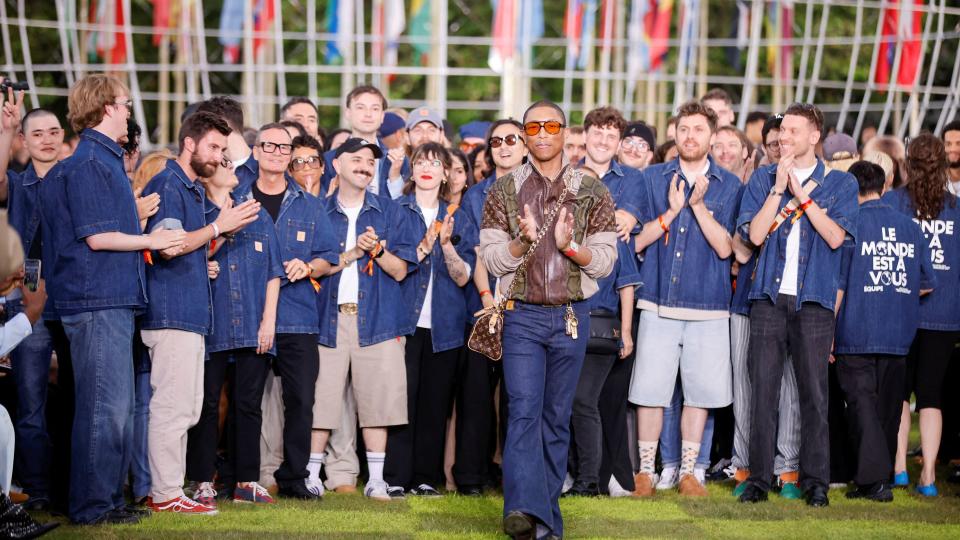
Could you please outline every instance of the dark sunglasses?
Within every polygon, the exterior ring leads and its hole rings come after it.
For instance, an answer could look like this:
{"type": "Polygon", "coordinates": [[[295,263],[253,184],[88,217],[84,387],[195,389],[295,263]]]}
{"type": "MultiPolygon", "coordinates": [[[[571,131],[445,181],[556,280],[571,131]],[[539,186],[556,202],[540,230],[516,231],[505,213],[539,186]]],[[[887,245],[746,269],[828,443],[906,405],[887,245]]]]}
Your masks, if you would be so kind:
{"type": "Polygon", "coordinates": [[[558,121],[532,121],[524,123],[524,131],[529,136],[536,136],[543,128],[549,135],[555,135],[560,133],[561,129],[565,127],[565,125],[558,121]]]}
{"type": "Polygon", "coordinates": [[[505,137],[492,137],[488,140],[488,144],[490,148],[498,148],[505,143],[509,146],[513,146],[522,140],[519,135],[514,134],[510,134],[505,137]]]}
{"type": "Polygon", "coordinates": [[[313,155],[306,158],[297,157],[292,160],[290,164],[291,170],[296,171],[304,170],[307,166],[312,169],[320,169],[322,164],[320,156],[313,155]]]}

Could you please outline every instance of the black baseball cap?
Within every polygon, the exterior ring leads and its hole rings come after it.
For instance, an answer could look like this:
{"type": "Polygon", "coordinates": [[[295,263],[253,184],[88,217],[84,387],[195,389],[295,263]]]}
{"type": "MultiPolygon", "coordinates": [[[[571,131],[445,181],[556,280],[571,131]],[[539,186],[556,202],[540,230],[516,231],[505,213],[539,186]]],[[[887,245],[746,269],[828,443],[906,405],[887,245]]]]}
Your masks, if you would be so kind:
{"type": "Polygon", "coordinates": [[[648,125],[643,122],[633,122],[628,124],[624,134],[624,138],[634,136],[639,137],[647,143],[651,151],[654,151],[656,147],[656,143],[654,133],[652,129],[648,125]]]}
{"type": "Polygon", "coordinates": [[[335,151],[335,157],[339,158],[343,153],[354,153],[364,148],[368,148],[372,150],[375,158],[379,159],[383,157],[383,152],[378,144],[370,142],[364,139],[356,137],[351,137],[341,144],[335,151]]]}

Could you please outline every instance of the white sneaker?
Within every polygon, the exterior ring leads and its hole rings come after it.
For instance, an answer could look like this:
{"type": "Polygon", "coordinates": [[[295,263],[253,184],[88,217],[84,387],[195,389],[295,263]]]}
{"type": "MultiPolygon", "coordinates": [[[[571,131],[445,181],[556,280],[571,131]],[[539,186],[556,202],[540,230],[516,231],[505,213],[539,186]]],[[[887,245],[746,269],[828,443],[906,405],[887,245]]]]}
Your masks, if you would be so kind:
{"type": "Polygon", "coordinates": [[[656,490],[667,490],[676,487],[679,481],[679,469],[676,467],[667,467],[662,470],[659,480],[656,485],[656,490]]]}
{"type": "Polygon", "coordinates": [[[705,475],[706,475],[706,468],[695,467],[694,472],[695,477],[701,485],[706,485],[705,475]]]}
{"type": "Polygon", "coordinates": [[[631,492],[624,489],[619,483],[616,479],[612,474],[608,483],[608,491],[611,498],[629,497],[633,494],[631,492]]]}
{"type": "Polygon", "coordinates": [[[563,483],[561,493],[567,493],[572,487],[574,483],[574,479],[569,472],[567,472],[563,483]]]}
{"type": "Polygon", "coordinates": [[[318,478],[308,477],[305,483],[307,490],[313,494],[318,497],[323,497],[325,493],[325,489],[322,481],[318,478]]]}
{"type": "Polygon", "coordinates": [[[392,499],[388,491],[388,485],[385,481],[379,480],[381,481],[369,481],[364,488],[364,495],[369,498],[380,501],[391,501],[392,499]]]}

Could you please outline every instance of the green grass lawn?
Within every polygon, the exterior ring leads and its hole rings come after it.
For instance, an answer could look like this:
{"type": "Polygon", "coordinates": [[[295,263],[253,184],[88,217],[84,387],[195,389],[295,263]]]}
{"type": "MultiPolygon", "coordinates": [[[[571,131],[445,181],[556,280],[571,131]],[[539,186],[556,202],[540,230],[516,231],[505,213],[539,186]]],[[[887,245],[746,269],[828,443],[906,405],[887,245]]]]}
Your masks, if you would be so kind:
{"type": "MultiPolygon", "coordinates": [[[[603,499],[562,499],[567,538],[825,538],[960,538],[960,499],[954,486],[942,483],[940,497],[928,501],[898,490],[894,502],[886,504],[846,501],[841,490],[831,490],[831,505],[824,509],[810,509],[801,501],[786,501],[773,494],[767,504],[741,505],[731,495],[731,487],[726,484],[710,484],[710,498],[698,500],[683,499],[674,492],[658,494],[653,500],[603,499]]],[[[319,504],[283,500],[270,507],[221,503],[218,517],[189,517],[165,514],[152,516],[136,526],[90,527],[60,526],[50,538],[122,538],[149,537],[169,539],[190,538],[265,538],[302,537],[339,538],[502,538],[499,528],[502,505],[501,497],[470,498],[453,495],[431,500],[410,498],[387,504],[367,500],[359,494],[344,495],[330,494],[319,504]]]]}

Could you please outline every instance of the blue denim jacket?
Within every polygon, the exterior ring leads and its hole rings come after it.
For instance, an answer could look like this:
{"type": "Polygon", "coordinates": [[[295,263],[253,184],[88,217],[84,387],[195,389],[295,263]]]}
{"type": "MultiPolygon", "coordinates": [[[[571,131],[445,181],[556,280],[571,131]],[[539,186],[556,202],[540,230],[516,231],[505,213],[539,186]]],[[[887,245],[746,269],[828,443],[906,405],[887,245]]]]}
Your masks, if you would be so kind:
{"type": "Polygon", "coordinates": [[[81,134],[79,144],[71,157],[55,165],[40,184],[41,215],[44,234],[43,248],[46,280],[49,297],[58,313],[64,315],[107,309],[143,308],[147,301],[143,260],[141,252],[92,251],[84,240],[89,236],[109,232],[119,232],[131,235],[142,235],[133,192],[123,166],[123,149],[107,136],[93,129],[85,129],[81,134]]]}
{"type": "MultiPolygon", "coordinates": [[[[258,344],[258,333],[266,299],[266,284],[272,279],[284,276],[279,243],[273,221],[265,209],[261,209],[258,219],[229,237],[223,237],[217,240],[223,244],[212,259],[219,263],[220,273],[212,282],[214,330],[206,337],[206,349],[208,353],[245,348],[256,348],[258,344]]],[[[221,209],[207,199],[206,209],[207,223],[213,222],[219,215],[221,209]]],[[[269,352],[275,355],[275,347],[269,352]]]]}
{"type": "MultiPolygon", "coordinates": [[[[638,221],[638,228],[633,232],[637,234],[644,223],[654,218],[649,208],[649,190],[648,183],[643,179],[641,171],[612,160],[608,170],[601,180],[611,193],[617,209],[622,209],[634,216],[638,221]]],[[[586,160],[581,160],[582,165],[586,160]]]]}
{"type": "Polygon", "coordinates": [[[885,194],[882,200],[898,211],[911,218],[920,225],[921,231],[928,244],[928,249],[937,283],[936,290],[921,298],[918,328],[929,330],[949,331],[960,330],[960,229],[960,200],[949,192],[945,194],[943,209],[936,220],[916,220],[916,213],[906,189],[902,187],[885,194]]]}
{"type": "MultiPolygon", "coordinates": [[[[338,262],[339,253],[328,217],[322,210],[323,202],[307,193],[287,175],[287,187],[275,227],[277,238],[279,242],[282,261],[286,262],[296,258],[306,263],[315,258],[322,258],[335,266],[338,262]]],[[[317,334],[320,330],[320,320],[317,310],[317,294],[310,280],[305,278],[292,283],[283,277],[279,298],[276,330],[277,334],[317,334]]],[[[242,200],[253,200],[252,183],[241,184],[233,191],[242,200]]]]}
{"type": "MultiPolygon", "coordinates": [[[[471,221],[471,230],[476,234],[469,240],[471,249],[475,254],[479,241],[479,226],[482,219],[482,213],[487,194],[495,179],[495,175],[491,175],[480,182],[469,188],[463,196],[461,202],[461,208],[465,217],[471,221]]],[[[479,292],[471,278],[464,290],[468,320],[471,325],[477,319],[472,315],[482,309],[483,305],[479,296],[479,292]]],[[[496,278],[489,275],[489,291],[495,291],[496,278]]],[[[465,237],[462,241],[466,241],[465,237]]]]}
{"type": "MultiPolygon", "coordinates": [[[[207,335],[212,329],[212,299],[210,283],[207,274],[207,261],[205,246],[188,253],[165,260],[158,251],[152,254],[153,264],[147,266],[147,288],[150,300],[146,313],[141,321],[141,329],[175,329],[207,335]]],[[[158,193],[161,200],[159,211],[148,219],[146,231],[150,232],[165,219],[174,219],[179,221],[184,231],[191,232],[201,229],[207,225],[205,213],[205,193],[202,186],[190,179],[175,160],[168,160],[165,169],[152,178],[143,190],[143,196],[158,193]]]]}
{"type": "MultiPolygon", "coordinates": [[[[636,293],[642,308],[650,304],[674,310],[688,310],[728,312],[731,295],[730,269],[732,257],[721,259],[707,241],[693,212],[687,203],[670,225],[669,239],[666,235],[646,248],[640,272],[644,286],[636,293]]],[[[720,167],[709,157],[709,168],[706,175],[711,184],[704,197],[706,206],[718,223],[733,233],[736,214],[743,188],[742,184],[736,176],[720,167]]],[[[679,159],[651,166],[641,173],[649,188],[651,216],[661,215],[669,209],[668,190],[674,174],[684,177],[679,165],[679,159]]],[[[684,179],[687,198],[692,191],[684,179]]],[[[669,316],[662,311],[661,316],[669,316]]]]}
{"type": "MultiPolygon", "coordinates": [[[[798,291],[796,309],[799,310],[803,302],[815,302],[827,309],[834,310],[841,263],[841,249],[831,249],[825,240],[813,228],[808,217],[804,214],[797,223],[800,227],[800,245],[798,267],[798,291]],[[808,268],[814,269],[808,273],[808,268]]],[[[824,177],[825,167],[819,159],[811,177],[820,183],[811,193],[811,198],[850,236],[855,235],[858,210],[858,183],[850,173],[832,170],[824,177]]],[[[768,298],[776,303],[786,259],[786,246],[789,233],[794,225],[789,217],[760,248],[756,271],[749,298],[755,300],[768,298]]],[[[776,180],[776,164],[757,169],[752,175],[743,198],[737,223],[739,232],[744,239],[749,238],[749,224],[765,202],[776,180]]],[[[781,199],[779,209],[783,208],[792,198],[788,191],[781,199]]]]}
{"type": "Polygon", "coordinates": [[[39,199],[40,179],[37,175],[31,161],[22,172],[18,173],[11,171],[7,171],[8,187],[8,217],[10,225],[16,230],[20,237],[22,243],[24,254],[29,254],[33,243],[40,227],[41,217],[39,199]]]}
{"type": "Polygon", "coordinates": [[[834,350],[836,354],[886,354],[902,356],[907,354],[916,332],[920,305],[920,290],[935,288],[936,279],[925,241],[918,225],[907,216],[878,200],[871,200],[860,205],[856,237],[856,242],[847,242],[843,248],[840,286],[844,294],[837,320],[834,350]]]}
{"type": "Polygon", "coordinates": [[[235,167],[234,172],[239,182],[237,189],[241,190],[252,185],[259,177],[259,165],[257,160],[251,154],[244,163],[235,167]]]}
{"type": "Polygon", "coordinates": [[[621,307],[619,292],[622,288],[632,285],[636,287],[634,297],[642,284],[638,267],[636,254],[632,247],[632,243],[628,243],[618,240],[617,244],[618,256],[613,272],[607,276],[597,281],[598,291],[587,300],[590,310],[602,309],[615,313],[620,313],[621,307]]]}
{"type": "Polygon", "coordinates": [[[755,252],[746,264],[739,265],[735,288],[731,302],[730,311],[732,313],[749,316],[751,304],[752,302],[749,297],[753,279],[753,274],[756,267],[757,257],[755,252]]]}
{"type": "MultiPolygon", "coordinates": [[[[391,163],[387,156],[388,149],[382,140],[378,136],[377,143],[383,153],[384,157],[379,160],[379,194],[383,196],[390,197],[390,193],[387,185],[389,178],[389,172],[391,167],[391,163]]],[[[323,194],[327,193],[331,180],[336,176],[336,172],[332,162],[335,157],[336,149],[324,152],[323,157],[325,163],[324,172],[320,179],[321,185],[320,193],[323,194]]],[[[408,157],[404,157],[400,175],[403,178],[408,178],[411,173],[408,157]]]]}
{"type": "MultiPolygon", "coordinates": [[[[463,288],[457,285],[449,276],[441,246],[438,239],[430,256],[425,258],[414,268],[410,270],[407,276],[401,283],[403,301],[413,329],[418,322],[431,274],[433,278],[431,309],[431,331],[433,351],[440,352],[462,346],[464,342],[464,329],[468,316],[463,288]]],[[[472,269],[476,263],[476,252],[471,244],[462,240],[477,235],[471,230],[473,225],[462,210],[454,213],[454,235],[460,236],[461,240],[456,246],[457,253],[472,269]]],[[[426,233],[422,212],[417,205],[414,194],[409,194],[396,201],[408,215],[411,230],[414,239],[422,239],[426,233]]],[[[441,222],[447,215],[446,205],[441,201],[436,220],[441,222]]]]}
{"type": "MultiPolygon", "coordinates": [[[[358,313],[359,345],[366,346],[413,333],[416,321],[411,322],[408,305],[403,304],[400,284],[374,263],[373,276],[359,270],[358,313]]],[[[413,232],[413,217],[386,195],[380,196],[367,192],[357,221],[356,230],[361,233],[368,227],[373,227],[381,240],[386,240],[386,250],[406,261],[410,272],[417,266],[416,246],[422,237],[413,232]]],[[[322,324],[318,342],[325,347],[336,347],[337,324],[339,313],[337,298],[341,272],[322,278],[318,304],[322,324]]],[[[339,204],[336,193],[324,200],[324,208],[333,228],[333,236],[340,252],[344,251],[349,221],[339,204]]],[[[354,263],[362,270],[370,258],[365,256],[354,263]]]]}

